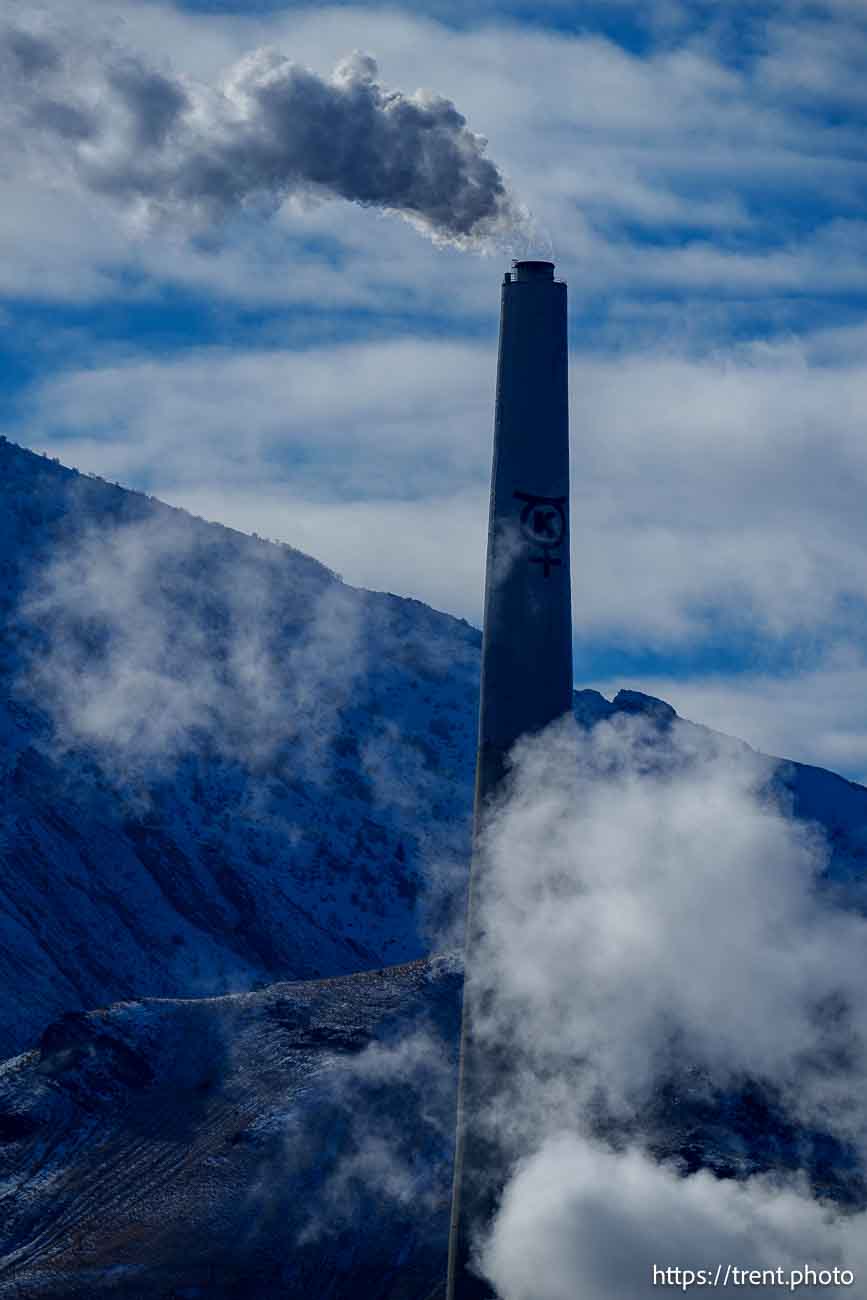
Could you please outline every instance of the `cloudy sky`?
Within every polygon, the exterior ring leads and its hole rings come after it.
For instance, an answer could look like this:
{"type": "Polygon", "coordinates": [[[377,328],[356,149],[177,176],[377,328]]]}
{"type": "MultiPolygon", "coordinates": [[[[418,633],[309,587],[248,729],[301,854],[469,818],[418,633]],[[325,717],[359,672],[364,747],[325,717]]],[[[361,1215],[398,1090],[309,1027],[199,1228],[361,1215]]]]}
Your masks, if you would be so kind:
{"type": "Polygon", "coordinates": [[[867,778],[867,257],[867,0],[688,0],[504,3],[491,0],[315,6],[268,0],[79,0],[71,27],[67,3],[13,0],[0,43],[0,160],[5,198],[0,208],[0,428],[10,439],[214,519],[307,549],[353,583],[407,594],[479,622],[500,282],[511,255],[552,254],[570,291],[576,684],[659,693],[683,713],[774,752],[867,778]]]}

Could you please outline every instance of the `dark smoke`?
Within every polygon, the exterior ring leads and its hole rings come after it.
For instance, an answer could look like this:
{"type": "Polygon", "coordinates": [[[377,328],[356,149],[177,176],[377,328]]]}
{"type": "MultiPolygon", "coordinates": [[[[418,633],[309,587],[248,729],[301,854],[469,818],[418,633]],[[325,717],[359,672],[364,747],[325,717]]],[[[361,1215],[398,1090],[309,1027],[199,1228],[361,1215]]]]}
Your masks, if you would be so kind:
{"type": "Polygon", "coordinates": [[[496,165],[485,156],[486,140],[471,131],[452,101],[421,90],[409,95],[382,87],[374,58],[355,51],[325,79],[268,48],[256,50],[231,67],[218,87],[206,87],[148,67],[139,59],[104,46],[96,48],[9,28],[0,35],[0,82],[8,116],[47,143],[63,144],[63,154],[89,189],[121,199],[149,218],[172,214],[210,225],[239,209],[273,212],[291,193],[340,198],[399,214],[437,241],[472,246],[513,231],[522,221],[496,165]]]}

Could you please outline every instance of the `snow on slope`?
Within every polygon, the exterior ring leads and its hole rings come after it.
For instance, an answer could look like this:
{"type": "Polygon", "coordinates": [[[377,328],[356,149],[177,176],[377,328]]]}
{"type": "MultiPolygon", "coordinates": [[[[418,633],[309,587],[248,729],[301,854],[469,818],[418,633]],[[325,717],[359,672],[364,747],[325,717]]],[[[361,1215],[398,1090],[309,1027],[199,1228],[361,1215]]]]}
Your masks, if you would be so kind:
{"type": "Polygon", "coordinates": [[[0,1296],[62,1300],[154,1300],[158,1297],[258,1300],[281,1296],[399,1300],[426,1297],[445,1272],[460,996],[460,968],[442,958],[373,973],[273,987],[264,992],[213,999],[125,1004],[105,1012],[67,1016],[45,1034],[40,1047],[0,1067],[0,1296]]]}
{"type": "MultiPolygon", "coordinates": [[[[125,1003],[99,1012],[69,1014],[46,1029],[38,1047],[0,1066],[0,1300],[307,1300],[442,1300],[448,1239],[462,971],[458,962],[444,956],[388,969],[216,998],[125,1003]]],[[[749,1084],[723,1096],[691,1071],[658,1094],[642,1121],[649,1151],[688,1172],[704,1167],[723,1179],[798,1168],[822,1195],[863,1209],[866,1189],[829,1136],[797,1129],[768,1093],[749,1084]]],[[[603,1118],[598,1136],[617,1145],[625,1133],[607,1129],[603,1118]]]]}
{"type": "MultiPolygon", "coordinates": [[[[39,1047],[0,1066],[0,1296],[135,1299],[146,1296],[369,1296],[373,1300],[425,1300],[443,1273],[460,973],[444,958],[373,972],[373,966],[417,956],[428,941],[418,892],[431,873],[448,897],[465,872],[472,776],[479,637],[470,627],[408,600],[352,590],[307,556],[199,520],[0,443],[0,735],[0,978],[5,1051],[41,1038],[39,1047]],[[209,995],[274,979],[333,977],[218,998],[209,995]]],[[[648,1120],[655,1153],[729,1176],[784,1166],[804,1168],[817,1190],[862,1204],[865,1193],[825,1134],[801,1133],[748,1083],[739,1095],[663,1093],[648,1120]]],[[[867,790],[821,770],[782,761],[771,780],[798,817],[823,825],[833,850],[827,880],[862,903],[867,790]]],[[[581,690],[574,711],[585,726],[639,712],[657,726],[647,763],[664,762],[666,732],[679,732],[681,753],[711,733],[679,718],[665,702],[624,690],[612,701],[581,690]]],[[[743,742],[717,736],[713,743],[737,750],[743,742]]]]}
{"type": "Polygon", "coordinates": [[[427,947],[419,890],[467,856],[480,635],[466,624],[409,600],[351,589],[316,561],[294,550],[233,532],[0,442],[0,955],[0,1056],[25,1046],[58,1013],[134,996],[201,995],[251,987],[258,981],[335,974],[418,957],[427,947]]]}
{"type": "MultiPolygon", "coordinates": [[[[302,553],[205,522],[142,495],[84,476],[0,439],[0,1059],[28,1045],[56,1015],[132,997],[209,995],[282,979],[338,974],[419,957],[461,891],[466,869],[474,760],[480,633],[413,600],[353,589],[302,553]]],[[[819,769],[785,762],[776,775],[797,816],[822,822],[834,851],[830,875],[857,896],[863,888],[867,790],[819,769]]],[[[624,691],[611,703],[594,691],[576,692],[576,715],[587,724],[631,710],[651,714],[659,725],[690,729],[665,703],[624,691]]]]}

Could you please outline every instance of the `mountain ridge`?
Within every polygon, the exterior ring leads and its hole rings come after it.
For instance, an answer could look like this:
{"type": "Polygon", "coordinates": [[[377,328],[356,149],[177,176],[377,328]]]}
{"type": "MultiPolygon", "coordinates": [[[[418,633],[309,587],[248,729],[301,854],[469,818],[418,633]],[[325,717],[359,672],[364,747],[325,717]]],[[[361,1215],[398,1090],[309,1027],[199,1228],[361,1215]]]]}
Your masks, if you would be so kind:
{"type": "MultiPolygon", "coordinates": [[[[459,916],[469,853],[480,634],[468,624],[414,600],[350,588],[319,562],[288,546],[253,538],[57,464],[3,440],[0,444],[0,798],[0,1059],[24,1048],[58,1015],[135,997],[206,996],[292,979],[339,975],[420,958],[459,916]]],[[[823,825],[832,851],[827,878],[861,905],[867,844],[867,790],[821,769],[779,760],[774,785],[797,817],[823,825]]],[[[575,693],[575,716],[583,726],[642,713],[661,731],[673,727],[715,737],[653,697],[622,690],[613,701],[587,689],[575,693]]]]}
{"type": "Polygon", "coordinates": [[[447,863],[462,853],[467,830],[479,635],[470,625],[385,593],[355,592],[317,561],[292,548],[252,538],[85,476],[3,441],[0,445],[0,610],[5,632],[0,648],[0,926],[5,942],[0,953],[0,1055],[22,1048],[55,1015],[136,995],[208,994],[273,980],[339,974],[421,956],[427,946],[416,908],[426,856],[447,863]],[[440,812],[423,835],[416,830],[415,803],[421,792],[440,812]],[[151,645],[132,644],[148,639],[147,621],[161,629],[151,645]],[[113,591],[104,608],[98,592],[102,578],[113,591]],[[153,732],[138,730],[138,712],[153,732]]]}

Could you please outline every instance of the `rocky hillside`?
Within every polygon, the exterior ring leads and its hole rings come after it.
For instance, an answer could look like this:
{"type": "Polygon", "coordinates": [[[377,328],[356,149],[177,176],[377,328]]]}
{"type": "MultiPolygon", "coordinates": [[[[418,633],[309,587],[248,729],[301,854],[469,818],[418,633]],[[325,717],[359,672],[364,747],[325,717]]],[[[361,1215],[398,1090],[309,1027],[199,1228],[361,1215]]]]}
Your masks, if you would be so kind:
{"type": "Polygon", "coordinates": [[[25,1046],[58,1014],[131,997],[217,994],[279,979],[332,975],[419,957],[466,854],[474,746],[480,633],[413,600],[352,589],[316,561],[290,548],[238,534],[0,441],[0,1058],[25,1046]]]}
{"type": "MultiPolygon", "coordinates": [[[[363,1295],[373,1300],[428,1300],[441,1294],[446,1249],[461,971],[452,957],[423,957],[460,904],[467,868],[480,634],[414,601],[352,589],[309,556],[199,520],[0,441],[0,1055],[12,1057],[0,1069],[0,1297],[129,1300],[363,1295]]],[[[685,1065],[642,1115],[643,1137],[656,1157],[727,1178],[798,1168],[816,1194],[860,1209],[867,1201],[861,1170],[832,1134],[799,1129],[774,1095],[746,1079],[723,1090],[685,1065]]],[[[817,768],[773,760],[767,787],[800,820],[819,823],[832,850],[823,885],[864,908],[867,790],[817,768]]],[[[574,713],[584,728],[641,714],[647,770],[705,752],[747,747],[680,718],[665,702],[628,690],[612,699],[578,690],[574,713]]]]}
{"type": "Polygon", "coordinates": [[[259,993],[193,1001],[127,1004],[99,1013],[66,1016],[46,1033],[39,1048],[0,1068],[0,1296],[63,1300],[260,1299],[314,1295],[319,1300],[422,1300],[443,1280],[446,1260],[461,971],[444,958],[355,976],[274,987],[259,993]]]}
{"type": "MultiPolygon", "coordinates": [[[[313,559],[290,548],[242,535],[0,441],[0,1059],[29,1045],[56,1016],[129,998],[210,996],[286,979],[331,976],[419,958],[444,931],[465,884],[473,774],[480,636],[476,629],[414,601],[353,589],[313,559]]],[[[819,769],[784,762],[775,775],[798,817],[821,822],[834,849],[831,877],[859,895],[867,837],[867,790],[819,769]]],[[[663,702],[623,691],[611,703],[594,691],[576,692],[576,716],[585,724],[636,710],[653,717],[659,728],[695,729],[663,702]]]]}

